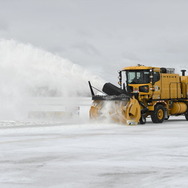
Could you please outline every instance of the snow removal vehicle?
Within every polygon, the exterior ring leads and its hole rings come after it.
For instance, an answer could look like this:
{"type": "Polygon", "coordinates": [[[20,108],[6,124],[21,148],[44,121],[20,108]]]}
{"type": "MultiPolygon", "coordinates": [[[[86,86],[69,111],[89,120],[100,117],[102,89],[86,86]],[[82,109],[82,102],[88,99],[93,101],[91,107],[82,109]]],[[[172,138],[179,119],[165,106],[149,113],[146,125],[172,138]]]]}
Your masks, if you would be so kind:
{"type": "Polygon", "coordinates": [[[153,123],[161,123],[165,120],[168,120],[169,117],[173,115],[177,116],[180,115],[184,115],[186,120],[188,120],[188,76],[185,75],[186,70],[181,70],[183,75],[176,74],[174,68],[153,67],[141,65],[123,68],[119,73],[119,87],[116,86],[110,83],[106,83],[103,87],[102,92],[104,93],[101,95],[95,95],[94,91],[95,87],[94,88],[89,81],[89,86],[91,91],[93,103],[90,109],[90,119],[101,119],[108,118],[114,121],[124,123],[130,125],[142,124],[146,123],[146,118],[150,116],[153,123]]]}

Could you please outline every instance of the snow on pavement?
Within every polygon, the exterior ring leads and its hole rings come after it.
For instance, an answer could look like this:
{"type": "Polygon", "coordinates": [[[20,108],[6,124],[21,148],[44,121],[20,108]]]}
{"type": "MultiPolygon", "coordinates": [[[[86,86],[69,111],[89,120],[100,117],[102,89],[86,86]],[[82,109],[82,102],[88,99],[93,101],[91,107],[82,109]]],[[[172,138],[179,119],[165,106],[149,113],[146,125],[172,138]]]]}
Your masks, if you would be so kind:
{"type": "Polygon", "coordinates": [[[110,187],[114,188],[125,187],[131,188],[144,187],[188,187],[188,135],[187,137],[188,127],[187,122],[182,117],[182,120],[171,119],[163,124],[153,124],[149,122],[145,125],[131,126],[125,126],[117,124],[99,123],[68,124],[64,123],[44,124],[30,122],[25,126],[9,126],[11,122],[5,122],[0,124],[0,167],[0,187],[5,188],[41,188],[45,187],[62,188],[88,188],[110,187]]]}

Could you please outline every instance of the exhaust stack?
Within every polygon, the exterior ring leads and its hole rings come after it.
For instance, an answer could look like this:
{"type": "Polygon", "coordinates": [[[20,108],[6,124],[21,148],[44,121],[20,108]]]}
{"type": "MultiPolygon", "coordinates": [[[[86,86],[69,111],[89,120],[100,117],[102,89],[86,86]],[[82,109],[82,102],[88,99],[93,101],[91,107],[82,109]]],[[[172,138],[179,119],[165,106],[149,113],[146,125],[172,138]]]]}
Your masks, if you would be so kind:
{"type": "Polygon", "coordinates": [[[186,76],[185,75],[186,70],[181,70],[182,74],[182,76],[186,76]]]}

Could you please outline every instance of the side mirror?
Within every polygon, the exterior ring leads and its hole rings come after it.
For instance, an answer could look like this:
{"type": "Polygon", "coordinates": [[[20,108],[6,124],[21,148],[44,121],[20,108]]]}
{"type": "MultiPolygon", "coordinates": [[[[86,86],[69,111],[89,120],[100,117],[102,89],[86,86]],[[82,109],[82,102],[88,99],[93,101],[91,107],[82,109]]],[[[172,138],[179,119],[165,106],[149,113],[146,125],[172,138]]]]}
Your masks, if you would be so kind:
{"type": "Polygon", "coordinates": [[[122,72],[120,71],[118,72],[119,74],[118,78],[119,80],[118,84],[119,84],[121,89],[122,85],[122,72]]]}

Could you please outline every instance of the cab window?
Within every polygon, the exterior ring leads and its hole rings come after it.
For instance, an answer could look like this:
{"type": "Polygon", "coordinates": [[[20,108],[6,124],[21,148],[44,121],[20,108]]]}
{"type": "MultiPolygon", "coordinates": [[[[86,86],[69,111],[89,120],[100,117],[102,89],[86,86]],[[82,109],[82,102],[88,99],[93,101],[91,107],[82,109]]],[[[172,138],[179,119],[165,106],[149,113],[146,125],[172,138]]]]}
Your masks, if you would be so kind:
{"type": "Polygon", "coordinates": [[[149,70],[139,70],[135,71],[134,69],[134,71],[130,70],[131,71],[127,71],[127,80],[128,84],[145,84],[150,82],[150,74],[149,70]]]}
{"type": "Polygon", "coordinates": [[[160,80],[160,76],[159,72],[154,72],[153,75],[153,81],[154,83],[160,80]]]}

